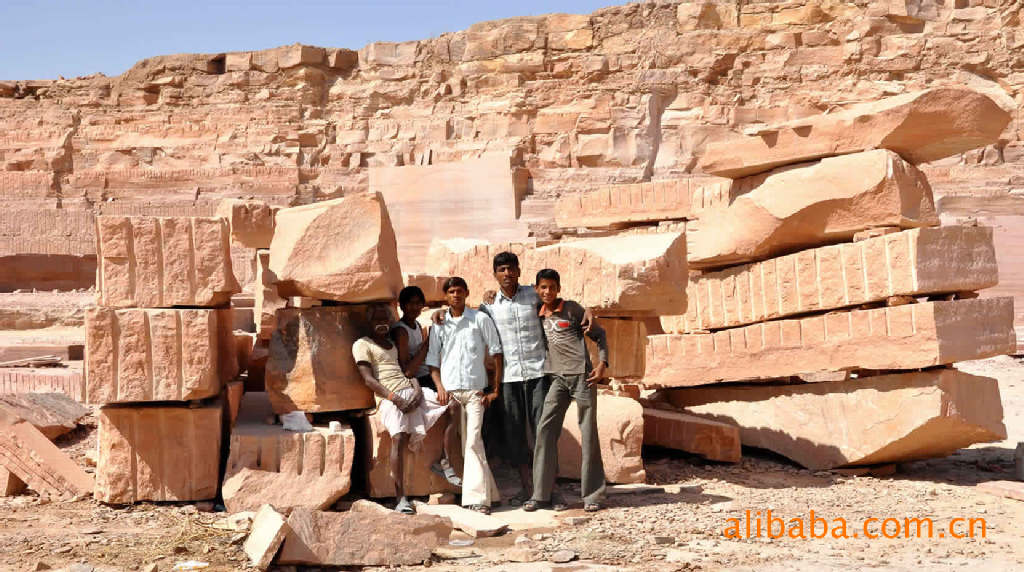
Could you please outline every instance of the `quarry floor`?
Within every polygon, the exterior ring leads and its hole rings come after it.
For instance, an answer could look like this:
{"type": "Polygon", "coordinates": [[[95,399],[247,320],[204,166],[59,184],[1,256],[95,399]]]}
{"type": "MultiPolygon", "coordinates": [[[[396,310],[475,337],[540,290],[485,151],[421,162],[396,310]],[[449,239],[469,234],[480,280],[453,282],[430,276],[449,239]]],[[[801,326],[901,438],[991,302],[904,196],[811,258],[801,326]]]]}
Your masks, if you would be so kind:
{"type": "MultiPolygon", "coordinates": [[[[857,476],[830,471],[809,471],[764,451],[746,450],[739,465],[714,464],[673,451],[645,450],[648,483],[663,486],[659,491],[609,496],[608,510],[586,517],[579,508],[562,513],[498,510],[495,515],[510,521],[512,530],[501,537],[477,540],[472,546],[443,546],[444,559],[432,561],[431,570],[573,570],[606,569],[649,570],[963,570],[967,569],[1006,570],[1024,568],[1024,503],[989,495],[975,489],[978,483],[1012,478],[1014,446],[1024,439],[1024,361],[1006,356],[959,365],[962,370],[999,378],[1009,439],[1001,443],[979,445],[946,458],[897,465],[891,475],[857,476]],[[759,510],[765,523],[767,510],[791,524],[794,517],[808,522],[811,509],[834,529],[838,518],[847,520],[847,538],[766,538],[726,539],[723,532],[737,519],[744,534],[746,510],[755,518],[759,510]],[[933,518],[934,537],[865,538],[860,530],[865,519],[933,518]],[[957,539],[944,532],[952,518],[985,519],[985,537],[976,526],[974,538],[957,539]],[[547,562],[559,550],[572,550],[577,560],[567,565],[547,562]],[[542,558],[537,562],[508,562],[530,555],[530,547],[542,558]]],[[[72,569],[90,570],[171,570],[177,562],[208,562],[208,570],[235,570],[247,568],[239,533],[213,527],[225,513],[202,512],[194,505],[142,505],[115,508],[87,500],[50,504],[31,494],[0,500],[0,570],[72,569]]],[[[58,443],[80,463],[87,466],[95,440],[93,420],[58,443]]],[[[516,488],[508,470],[499,473],[507,490],[516,488]]],[[[573,483],[563,483],[563,489],[572,501],[573,483]]],[[[967,523],[958,520],[955,531],[966,533],[967,523]]]]}

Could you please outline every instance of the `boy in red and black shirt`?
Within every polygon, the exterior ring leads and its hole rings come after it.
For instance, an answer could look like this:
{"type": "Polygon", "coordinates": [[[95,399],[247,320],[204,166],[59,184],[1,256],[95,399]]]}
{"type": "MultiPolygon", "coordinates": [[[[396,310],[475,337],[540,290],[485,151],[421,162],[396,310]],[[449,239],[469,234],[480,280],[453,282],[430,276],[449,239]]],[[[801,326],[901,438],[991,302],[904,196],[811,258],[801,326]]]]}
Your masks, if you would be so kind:
{"type": "Polygon", "coordinates": [[[537,273],[536,290],[542,302],[538,310],[542,322],[548,349],[544,370],[551,379],[551,386],[546,397],[537,430],[534,458],[534,492],[532,498],[523,505],[524,510],[529,511],[552,506],[552,492],[557,472],[557,444],[570,400],[575,400],[577,404],[582,450],[581,494],[586,512],[600,510],[605,490],[604,469],[599,445],[596,417],[597,398],[595,384],[603,377],[607,362],[608,350],[605,331],[594,323],[585,334],[582,325],[585,309],[576,302],[560,299],[560,276],[556,270],[544,269],[537,273]],[[584,334],[598,345],[600,363],[592,367],[584,339],[584,334]]]}

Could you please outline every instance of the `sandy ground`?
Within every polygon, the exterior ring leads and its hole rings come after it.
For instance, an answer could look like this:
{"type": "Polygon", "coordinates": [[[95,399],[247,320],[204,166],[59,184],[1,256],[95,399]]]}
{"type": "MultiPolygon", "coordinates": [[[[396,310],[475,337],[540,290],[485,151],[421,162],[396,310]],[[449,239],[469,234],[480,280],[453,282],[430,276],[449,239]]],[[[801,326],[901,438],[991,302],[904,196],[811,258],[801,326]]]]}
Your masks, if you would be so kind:
{"type": "MultiPolygon", "coordinates": [[[[542,570],[546,569],[737,570],[1007,570],[1024,568],[1023,503],[988,495],[974,489],[979,482],[1012,478],[1014,446],[1024,438],[1024,362],[1006,356],[958,366],[967,371],[999,378],[1009,439],[1001,443],[979,445],[946,458],[903,464],[888,476],[854,476],[831,471],[808,471],[764,451],[746,450],[739,465],[714,464],[675,451],[645,450],[649,483],[663,486],[655,492],[610,495],[607,510],[586,517],[578,507],[560,514],[503,509],[494,514],[511,522],[512,532],[465,547],[444,546],[430,569],[542,570]],[[774,517],[807,519],[811,509],[833,529],[837,518],[846,519],[850,538],[793,539],[727,539],[722,534],[732,519],[744,520],[746,512],[772,511],[774,517]],[[860,525],[867,518],[931,517],[935,522],[933,538],[865,539],[860,525]],[[974,538],[955,539],[945,531],[954,518],[985,518],[984,537],[977,523],[974,538]],[[558,552],[569,550],[576,561],[560,566],[549,561],[558,552]],[[536,557],[540,561],[524,563],[508,562],[536,557]]],[[[208,570],[235,570],[247,567],[240,546],[243,534],[213,527],[225,514],[199,511],[195,505],[139,505],[132,507],[108,507],[89,500],[50,504],[32,495],[0,499],[0,570],[35,570],[37,565],[102,570],[145,569],[154,563],[159,570],[171,570],[175,563],[192,560],[210,563],[208,570]]],[[[95,441],[94,427],[86,426],[61,440],[60,445],[85,466],[95,441]]],[[[516,489],[507,470],[499,474],[507,491],[516,489]]],[[[574,482],[562,486],[573,501],[574,482]]],[[[968,525],[959,521],[954,531],[965,534],[968,525]]]]}

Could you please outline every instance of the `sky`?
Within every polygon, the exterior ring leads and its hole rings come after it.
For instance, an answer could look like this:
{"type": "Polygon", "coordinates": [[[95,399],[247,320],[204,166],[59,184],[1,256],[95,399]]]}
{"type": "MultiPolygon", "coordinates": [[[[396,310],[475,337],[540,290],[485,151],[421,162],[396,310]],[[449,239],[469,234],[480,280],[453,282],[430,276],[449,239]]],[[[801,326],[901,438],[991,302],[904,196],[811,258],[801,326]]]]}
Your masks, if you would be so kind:
{"type": "Polygon", "coordinates": [[[111,77],[122,73],[139,60],[156,55],[257,50],[295,43],[356,49],[374,41],[402,41],[424,39],[466,28],[476,22],[517,16],[540,15],[554,12],[589,13],[608,5],[625,4],[626,0],[315,0],[288,2],[281,0],[116,0],[0,0],[0,80],[69,78],[101,72],[111,77]]]}

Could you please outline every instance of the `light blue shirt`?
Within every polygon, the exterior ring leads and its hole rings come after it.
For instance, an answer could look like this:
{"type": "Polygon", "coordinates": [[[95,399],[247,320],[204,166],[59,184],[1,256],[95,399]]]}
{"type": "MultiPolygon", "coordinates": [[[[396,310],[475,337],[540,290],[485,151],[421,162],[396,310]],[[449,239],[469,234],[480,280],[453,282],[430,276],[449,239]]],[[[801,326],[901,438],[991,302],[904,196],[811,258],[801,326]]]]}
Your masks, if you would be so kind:
{"type": "Polygon", "coordinates": [[[493,318],[502,342],[504,357],[504,368],[503,383],[518,382],[543,377],[546,353],[542,323],[537,313],[540,300],[533,286],[520,285],[515,295],[510,298],[499,290],[492,304],[480,304],[480,310],[493,318]]]}
{"type": "Polygon", "coordinates": [[[495,324],[488,315],[466,307],[462,316],[455,318],[447,311],[443,324],[431,326],[429,337],[429,347],[425,362],[428,366],[439,369],[443,386],[447,391],[468,390],[485,390],[488,386],[488,378],[484,363],[486,351],[495,356],[502,353],[502,345],[495,324]]]}

